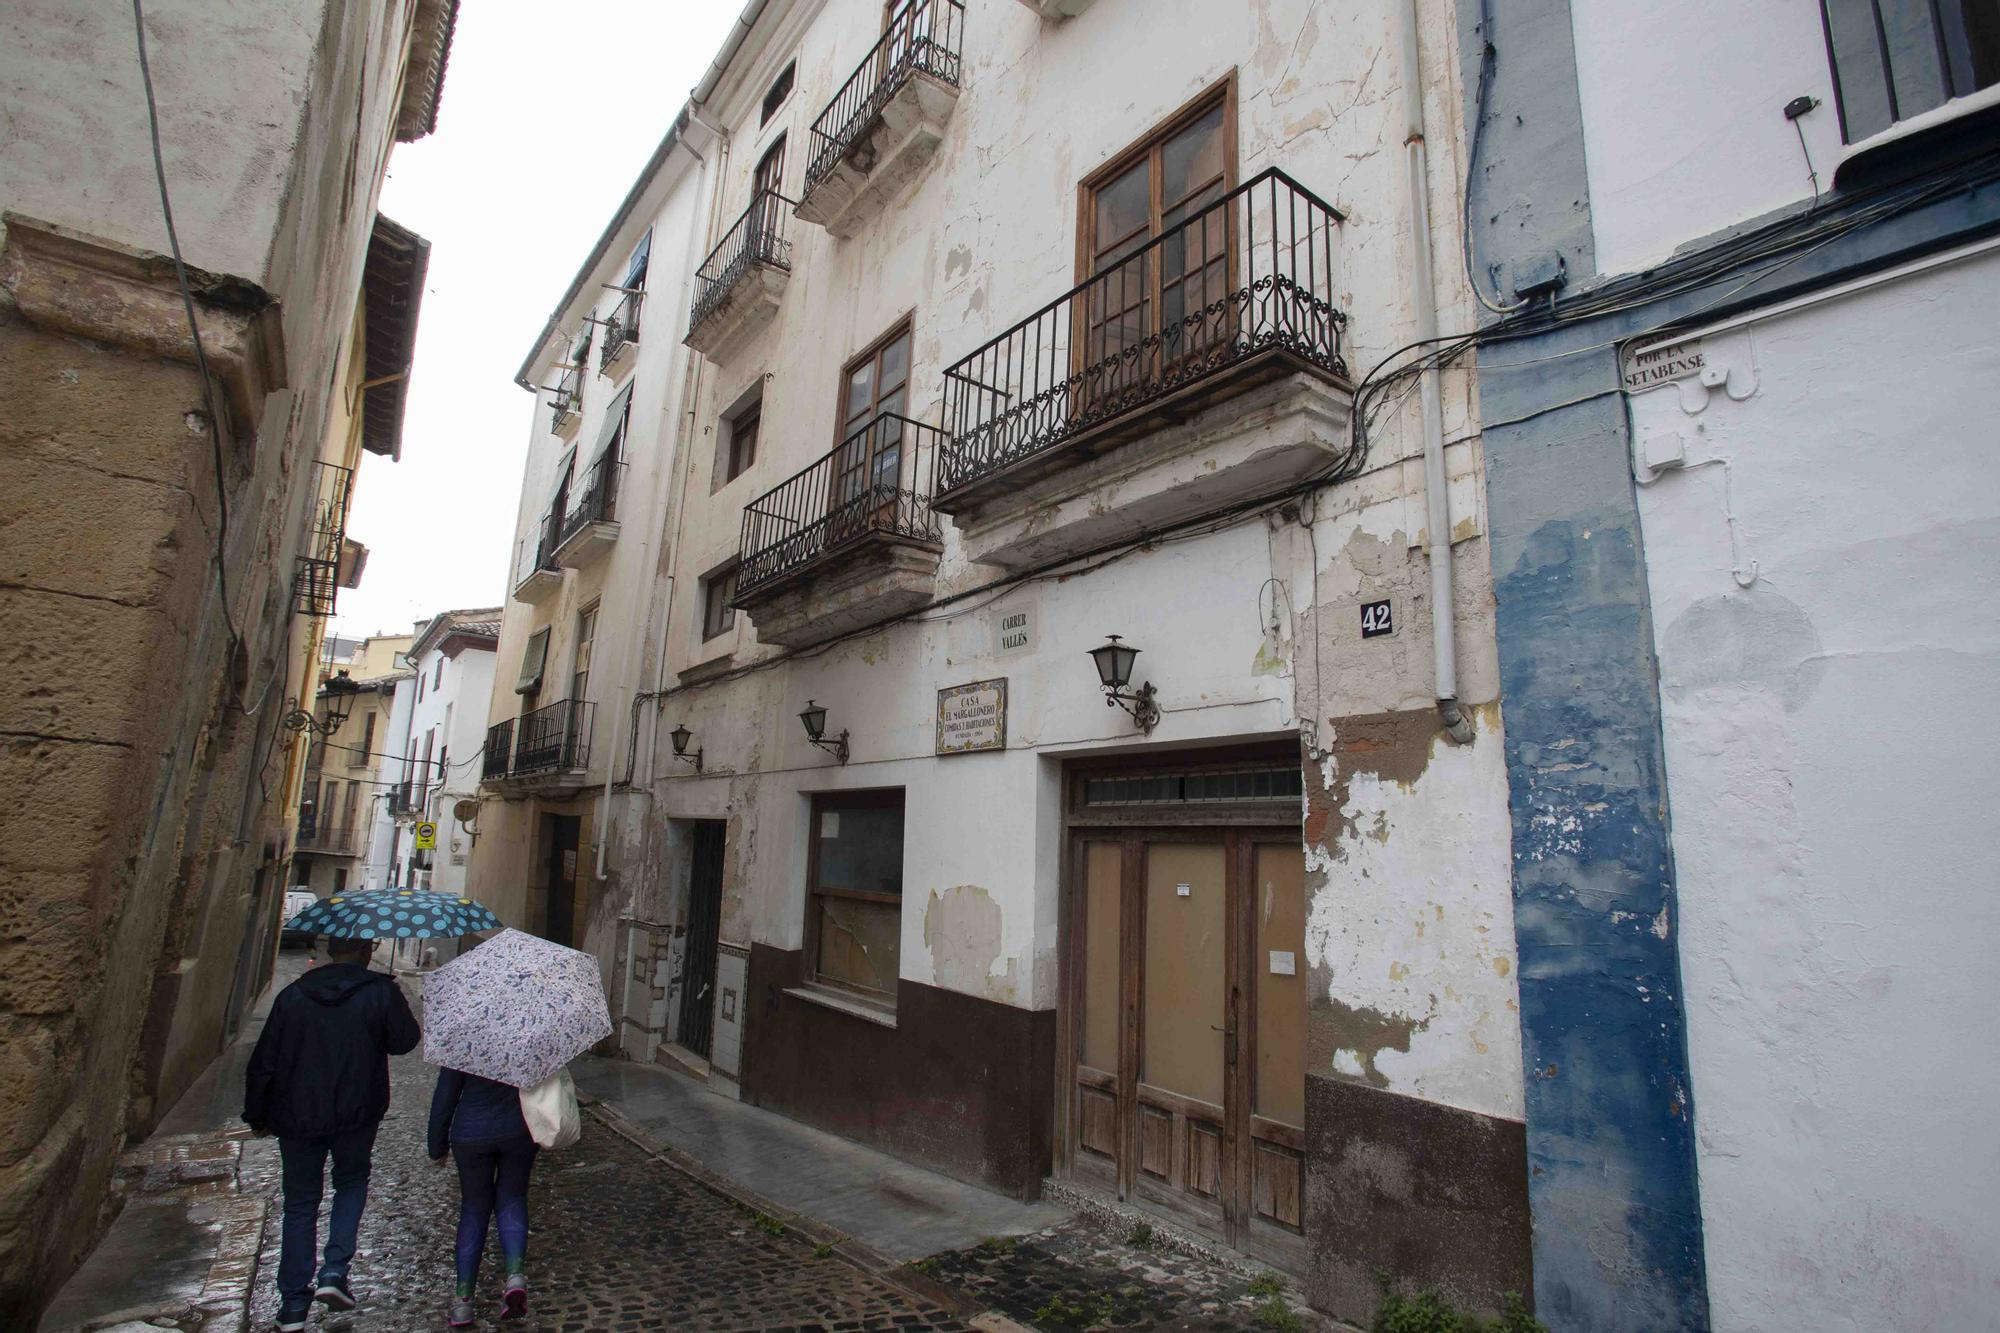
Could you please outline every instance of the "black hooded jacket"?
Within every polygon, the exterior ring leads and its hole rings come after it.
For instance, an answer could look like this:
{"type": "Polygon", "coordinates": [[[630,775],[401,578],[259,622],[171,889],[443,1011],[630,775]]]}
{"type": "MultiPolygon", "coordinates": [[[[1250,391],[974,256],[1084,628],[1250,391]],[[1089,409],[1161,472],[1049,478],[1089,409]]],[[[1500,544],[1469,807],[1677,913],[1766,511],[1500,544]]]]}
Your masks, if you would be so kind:
{"type": "Polygon", "coordinates": [[[395,979],[353,963],[331,963],[313,968],[278,994],[248,1065],[243,1120],[258,1132],[269,1131],[283,1137],[318,1137],[336,1134],[380,1121],[390,1104],[390,1086],[387,1055],[407,1053],[417,1046],[422,1033],[395,979]]]}

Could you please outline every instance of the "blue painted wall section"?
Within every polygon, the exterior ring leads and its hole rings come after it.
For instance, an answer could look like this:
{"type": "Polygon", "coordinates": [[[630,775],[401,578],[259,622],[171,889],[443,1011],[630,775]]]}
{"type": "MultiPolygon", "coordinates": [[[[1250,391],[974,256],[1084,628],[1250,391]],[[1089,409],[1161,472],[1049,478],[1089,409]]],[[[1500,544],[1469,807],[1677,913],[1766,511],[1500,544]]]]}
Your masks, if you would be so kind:
{"type": "MultiPolygon", "coordinates": [[[[1556,1330],[1707,1330],[1708,1318],[1657,684],[1634,485],[1627,464],[1627,423],[1611,348],[1544,358],[1604,340],[1602,332],[1567,328],[1541,339],[1489,347],[1480,354],[1481,399],[1512,815],[1516,918],[1537,1312],[1556,1330]]],[[[1461,0],[1467,98],[1474,98],[1484,40],[1491,40],[1484,136],[1470,207],[1476,267],[1490,294],[1511,300],[1510,275],[1550,251],[1562,255],[1573,285],[1593,271],[1586,172],[1568,0],[1461,0]]]]}

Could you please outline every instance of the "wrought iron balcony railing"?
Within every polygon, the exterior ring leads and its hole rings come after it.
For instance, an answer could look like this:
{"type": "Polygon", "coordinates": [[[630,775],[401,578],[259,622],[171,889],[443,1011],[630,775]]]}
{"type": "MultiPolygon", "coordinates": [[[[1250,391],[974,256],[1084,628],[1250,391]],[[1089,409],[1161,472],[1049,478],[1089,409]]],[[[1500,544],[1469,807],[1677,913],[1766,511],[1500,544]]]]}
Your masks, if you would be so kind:
{"type": "Polygon", "coordinates": [[[917,0],[893,19],[886,31],[812,124],[803,192],[810,195],[873,126],[894,94],[914,74],[923,72],[957,87],[960,80],[964,8],[960,0],[917,0]]]}
{"type": "Polygon", "coordinates": [[[390,789],[388,800],[389,811],[392,817],[420,813],[426,804],[427,783],[411,780],[397,784],[390,789]]]}
{"type": "Polygon", "coordinates": [[[593,706],[581,700],[563,700],[523,714],[515,721],[515,738],[509,776],[520,777],[549,773],[580,770],[587,767],[593,706]]]}
{"type": "Polygon", "coordinates": [[[557,549],[590,524],[615,520],[619,476],[624,463],[615,447],[587,468],[577,486],[569,494],[567,504],[555,529],[555,540],[550,549],[557,549]]]}
{"type": "Polygon", "coordinates": [[[553,392],[551,429],[562,427],[571,418],[580,413],[584,367],[580,360],[588,354],[586,346],[577,363],[569,364],[563,368],[553,392]]]}
{"type": "Polygon", "coordinates": [[[560,568],[553,557],[557,545],[560,525],[555,514],[545,513],[518,542],[513,585],[517,589],[538,571],[559,572],[560,568]]]}
{"type": "Polygon", "coordinates": [[[600,370],[609,368],[620,352],[628,344],[637,344],[639,340],[642,305],[645,291],[637,289],[623,289],[625,294],[602,323],[602,337],[599,356],[600,370]]]}
{"type": "Polygon", "coordinates": [[[952,493],[1200,384],[1273,361],[1343,379],[1345,314],[1334,305],[1334,235],[1343,215],[1287,176],[1270,168],[1098,273],[984,345],[946,371],[943,414],[950,437],[939,460],[937,483],[939,503],[949,510],[952,493]]]}
{"type": "Polygon", "coordinates": [[[352,470],[325,462],[315,462],[313,476],[315,497],[304,550],[297,558],[293,589],[295,613],[328,618],[335,613],[346,521],[351,494],[352,470]]]}
{"type": "Polygon", "coordinates": [[[942,543],[942,522],[930,505],[942,433],[936,427],[885,412],[848,436],[832,451],[745,507],[736,588],[737,603],[767,585],[873,534],[931,543],[942,543]]]}
{"type": "Polygon", "coordinates": [[[352,820],[337,822],[301,822],[295,843],[295,851],[316,852],[337,855],[356,855],[363,827],[352,820]]]}
{"type": "Polygon", "coordinates": [[[482,753],[482,779],[496,779],[505,777],[510,769],[515,722],[510,719],[489,727],[482,753]]]}
{"type": "Polygon", "coordinates": [[[692,304],[689,323],[690,332],[702,323],[724,300],[738,281],[757,263],[790,270],[791,243],[785,234],[785,221],[794,202],[771,190],[758,191],[746,210],[732,226],[696,273],[696,293],[692,304]]]}

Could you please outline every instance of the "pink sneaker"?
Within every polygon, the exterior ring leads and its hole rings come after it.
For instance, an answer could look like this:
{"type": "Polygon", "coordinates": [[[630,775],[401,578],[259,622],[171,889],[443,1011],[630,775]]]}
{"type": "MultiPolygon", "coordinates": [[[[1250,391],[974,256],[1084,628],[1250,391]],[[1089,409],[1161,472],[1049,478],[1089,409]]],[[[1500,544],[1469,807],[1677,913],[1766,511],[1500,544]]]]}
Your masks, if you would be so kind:
{"type": "Polygon", "coordinates": [[[501,1318],[506,1319],[516,1319],[524,1317],[527,1312],[528,1292],[524,1276],[519,1273],[508,1275],[503,1297],[504,1308],[501,1318]]]}

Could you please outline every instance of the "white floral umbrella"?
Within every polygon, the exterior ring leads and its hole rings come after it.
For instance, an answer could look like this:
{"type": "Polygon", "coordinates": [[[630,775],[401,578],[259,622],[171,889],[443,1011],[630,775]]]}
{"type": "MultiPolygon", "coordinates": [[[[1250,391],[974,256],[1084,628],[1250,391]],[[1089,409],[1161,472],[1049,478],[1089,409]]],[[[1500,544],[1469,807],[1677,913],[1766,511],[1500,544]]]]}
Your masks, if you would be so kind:
{"type": "Polygon", "coordinates": [[[526,1089],[542,1082],[614,1030],[595,957],[509,928],[424,977],[423,985],[424,1060],[526,1089]]]}

